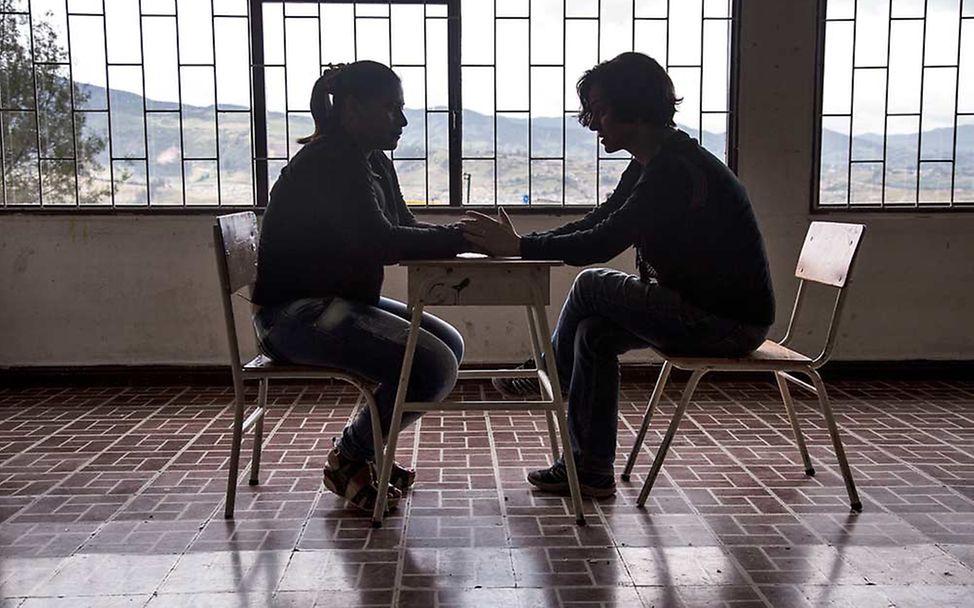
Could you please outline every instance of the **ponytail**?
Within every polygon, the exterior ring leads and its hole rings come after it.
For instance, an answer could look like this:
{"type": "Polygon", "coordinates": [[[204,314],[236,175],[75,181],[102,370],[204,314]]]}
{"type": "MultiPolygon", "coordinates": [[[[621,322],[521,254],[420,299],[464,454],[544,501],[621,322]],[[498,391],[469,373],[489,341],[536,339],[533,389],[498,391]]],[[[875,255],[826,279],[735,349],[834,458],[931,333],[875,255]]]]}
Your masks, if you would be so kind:
{"type": "Polygon", "coordinates": [[[322,136],[331,124],[337,124],[341,110],[347,99],[351,98],[359,102],[364,102],[374,99],[394,86],[401,86],[401,81],[394,71],[388,67],[375,61],[363,60],[350,63],[328,64],[328,68],[315,83],[311,95],[310,108],[315,124],[315,133],[297,140],[301,145],[311,142],[322,136]]]}
{"type": "Polygon", "coordinates": [[[330,96],[335,94],[338,89],[339,78],[346,64],[340,63],[338,64],[328,64],[328,68],[321,75],[314,84],[310,101],[310,109],[316,127],[313,134],[297,139],[297,143],[304,145],[313,141],[320,137],[325,130],[325,126],[334,113],[334,106],[330,96]]]}

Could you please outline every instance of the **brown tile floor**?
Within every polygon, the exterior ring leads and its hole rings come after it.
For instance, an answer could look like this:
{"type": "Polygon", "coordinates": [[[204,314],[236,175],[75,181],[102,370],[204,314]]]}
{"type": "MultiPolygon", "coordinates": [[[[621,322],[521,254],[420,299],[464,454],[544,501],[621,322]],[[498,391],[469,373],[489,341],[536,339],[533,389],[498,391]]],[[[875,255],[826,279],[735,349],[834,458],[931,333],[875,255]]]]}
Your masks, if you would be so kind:
{"type": "MultiPolygon", "coordinates": [[[[433,606],[939,606],[974,606],[974,382],[844,382],[830,385],[865,509],[861,515],[851,515],[825,429],[810,400],[798,404],[818,476],[806,479],[772,383],[723,382],[701,386],[645,511],[633,505],[650,458],[647,447],[632,483],[621,483],[615,499],[585,503],[590,526],[575,528],[565,499],[533,493],[523,481],[525,471],[546,464],[547,450],[542,416],[470,413],[426,416],[417,433],[404,434],[399,460],[418,465],[420,484],[383,529],[371,530],[368,519],[321,490],[319,477],[324,453],[349,414],[354,395],[336,384],[273,387],[262,486],[240,485],[236,520],[221,519],[231,394],[226,387],[0,389],[0,607],[433,606]]],[[[627,383],[623,387],[619,467],[633,439],[651,384],[627,383]]],[[[460,398],[479,398],[491,388],[470,382],[457,388],[460,398]]],[[[665,424],[659,416],[646,443],[654,450],[665,424]]],[[[676,392],[667,392],[662,414],[671,414],[676,392]]]]}

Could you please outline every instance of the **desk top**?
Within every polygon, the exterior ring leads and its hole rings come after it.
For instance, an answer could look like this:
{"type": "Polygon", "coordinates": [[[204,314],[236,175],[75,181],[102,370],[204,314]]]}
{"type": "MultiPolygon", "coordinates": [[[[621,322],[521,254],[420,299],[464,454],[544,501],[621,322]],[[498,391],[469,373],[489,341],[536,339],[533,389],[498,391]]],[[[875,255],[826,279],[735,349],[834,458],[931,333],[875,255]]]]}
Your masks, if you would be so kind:
{"type": "Polygon", "coordinates": [[[468,253],[463,253],[453,258],[426,260],[403,260],[398,264],[403,267],[436,266],[519,266],[523,265],[557,267],[565,265],[562,261],[544,260],[525,260],[519,257],[490,257],[482,254],[468,253]]]}

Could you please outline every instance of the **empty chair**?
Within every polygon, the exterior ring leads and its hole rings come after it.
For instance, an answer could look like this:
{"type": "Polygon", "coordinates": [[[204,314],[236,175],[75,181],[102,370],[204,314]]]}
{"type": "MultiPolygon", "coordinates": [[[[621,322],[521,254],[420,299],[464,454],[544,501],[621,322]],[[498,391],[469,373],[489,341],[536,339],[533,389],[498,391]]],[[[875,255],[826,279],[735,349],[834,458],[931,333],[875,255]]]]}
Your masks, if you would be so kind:
{"type": "Polygon", "coordinates": [[[253,212],[243,212],[218,217],[214,230],[214,243],[221,289],[220,293],[225,318],[234,391],[234,417],[225,511],[225,518],[233,517],[242,438],[244,433],[253,430],[254,440],[249,484],[257,485],[259,481],[260,458],[269,383],[271,379],[333,379],[346,382],[358,389],[371,411],[371,416],[377,467],[381,467],[382,435],[372,387],[369,381],[336,369],[310,366],[281,365],[260,354],[244,364],[241,360],[233,308],[233,296],[243,297],[249,304],[249,296],[256,278],[259,240],[257,218],[253,212]],[[244,385],[247,380],[259,381],[259,388],[256,406],[245,419],[247,408],[244,385]]]}
{"type": "Polygon", "coordinates": [[[795,275],[800,281],[788,327],[783,339],[778,342],[767,340],[756,351],[743,358],[691,357],[671,357],[663,353],[656,353],[665,360],[621,479],[628,481],[652,417],[673,367],[692,372],[637,500],[638,507],[644,505],[658,475],[670,445],[697,385],[704,374],[713,371],[771,372],[775,376],[807,474],[815,475],[789,391],[788,382],[793,383],[817,395],[847,490],[852,511],[861,511],[862,507],[846,457],[824,383],[817,369],[826,363],[831,355],[850,276],[864,229],[860,224],[811,222],[799,258],[795,275]],[[809,281],[834,288],[836,292],[824,346],[818,355],[813,358],[787,347],[790,341],[796,334],[795,323],[801,307],[805,283],[809,281]],[[810,378],[811,384],[793,375],[802,374],[810,378]]]}

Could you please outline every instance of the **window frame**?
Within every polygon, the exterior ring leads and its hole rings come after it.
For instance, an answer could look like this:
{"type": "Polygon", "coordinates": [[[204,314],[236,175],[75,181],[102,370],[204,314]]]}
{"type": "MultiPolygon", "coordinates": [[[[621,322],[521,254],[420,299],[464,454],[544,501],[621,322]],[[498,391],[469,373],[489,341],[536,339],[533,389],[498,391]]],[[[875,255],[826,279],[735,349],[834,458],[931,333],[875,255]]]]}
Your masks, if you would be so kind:
{"type": "MultiPolygon", "coordinates": [[[[965,214],[974,212],[974,203],[919,203],[919,185],[917,203],[912,205],[902,204],[889,205],[885,201],[874,204],[853,204],[848,200],[845,205],[821,205],[821,171],[823,108],[824,101],[825,53],[827,22],[827,0],[817,0],[816,11],[815,85],[812,156],[812,169],[809,192],[809,214],[815,216],[842,215],[885,217],[952,214],[965,214]]],[[[963,23],[963,4],[964,0],[960,0],[958,10],[962,12],[959,17],[961,26],[963,23]]],[[[957,109],[955,105],[954,137],[956,141],[956,125],[957,109]]],[[[958,37],[958,52],[963,41],[958,37]]],[[[850,124],[850,146],[853,137],[850,124]]],[[[845,161],[851,167],[852,163],[851,158],[845,161]]],[[[859,0],[854,0],[855,5],[857,11],[859,0]]],[[[956,142],[953,150],[956,156],[956,142]]],[[[922,97],[922,77],[921,79],[921,99],[922,97]]],[[[926,67],[921,63],[921,70],[926,67]]],[[[887,79],[887,96],[889,84],[887,79]]],[[[926,19],[926,3],[924,12],[926,19]]],[[[889,63],[886,67],[888,75],[889,63]]],[[[888,134],[884,133],[884,141],[888,134]]],[[[891,43],[887,40],[887,47],[891,43]]]]}

